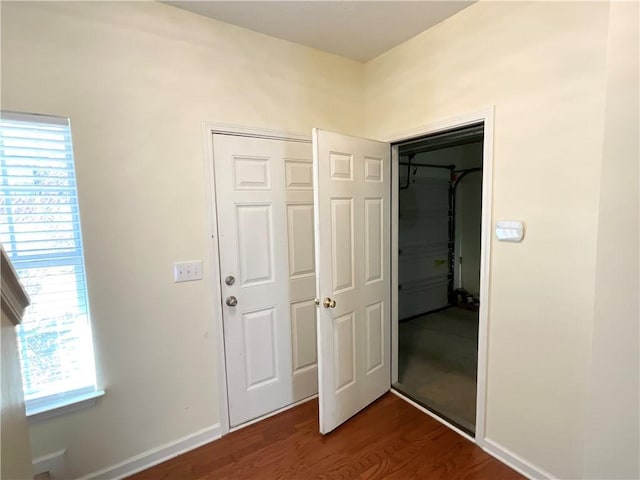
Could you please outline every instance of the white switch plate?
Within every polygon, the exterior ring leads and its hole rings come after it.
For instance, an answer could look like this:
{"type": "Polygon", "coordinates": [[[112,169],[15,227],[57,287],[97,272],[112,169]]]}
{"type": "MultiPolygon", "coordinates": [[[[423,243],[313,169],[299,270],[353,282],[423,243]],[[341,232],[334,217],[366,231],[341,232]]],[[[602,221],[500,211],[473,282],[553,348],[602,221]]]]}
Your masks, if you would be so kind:
{"type": "Polygon", "coordinates": [[[522,241],[524,234],[524,227],[523,222],[519,221],[498,221],[496,224],[496,236],[499,241],[516,242],[522,241]]]}
{"type": "Polygon", "coordinates": [[[202,261],[192,261],[190,262],[178,262],[174,263],[174,282],[182,282],[198,280],[202,279],[202,261]]]}

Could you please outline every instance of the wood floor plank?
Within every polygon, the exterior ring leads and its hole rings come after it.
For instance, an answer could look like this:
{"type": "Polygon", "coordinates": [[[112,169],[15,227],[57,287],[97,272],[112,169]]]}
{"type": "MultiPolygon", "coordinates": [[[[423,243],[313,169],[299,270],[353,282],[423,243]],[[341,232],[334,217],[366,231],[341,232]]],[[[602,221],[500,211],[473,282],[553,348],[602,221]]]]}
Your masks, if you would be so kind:
{"type": "Polygon", "coordinates": [[[475,445],[394,395],[388,393],[330,434],[323,436],[318,432],[318,405],[316,399],[230,434],[218,440],[132,476],[130,480],[159,480],[276,479],[280,480],[317,479],[348,480],[399,479],[422,478],[429,479],[502,480],[523,479],[523,477],[484,452],[475,445]]]}

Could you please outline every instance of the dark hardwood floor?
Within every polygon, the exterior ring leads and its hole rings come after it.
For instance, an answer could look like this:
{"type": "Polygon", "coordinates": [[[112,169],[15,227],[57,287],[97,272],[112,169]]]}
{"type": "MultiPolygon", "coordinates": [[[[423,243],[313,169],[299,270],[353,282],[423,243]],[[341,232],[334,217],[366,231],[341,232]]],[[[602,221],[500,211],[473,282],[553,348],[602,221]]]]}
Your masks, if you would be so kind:
{"type": "Polygon", "coordinates": [[[496,480],[524,478],[486,453],[470,442],[389,392],[329,435],[323,436],[318,432],[318,403],[314,400],[225,436],[220,439],[135,475],[130,479],[141,480],[173,479],[177,480],[214,479],[369,479],[479,479],[496,480]]]}

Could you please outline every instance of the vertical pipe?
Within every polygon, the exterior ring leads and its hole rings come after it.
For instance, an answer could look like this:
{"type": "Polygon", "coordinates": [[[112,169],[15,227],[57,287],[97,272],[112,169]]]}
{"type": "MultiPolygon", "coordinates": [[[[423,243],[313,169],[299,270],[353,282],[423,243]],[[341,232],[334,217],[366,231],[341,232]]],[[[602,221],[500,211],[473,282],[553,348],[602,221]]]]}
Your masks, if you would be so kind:
{"type": "Polygon", "coordinates": [[[448,301],[449,305],[453,305],[455,303],[454,292],[454,279],[455,257],[455,179],[454,166],[450,166],[449,189],[448,187],[449,199],[449,210],[448,214],[449,224],[448,234],[449,232],[448,245],[448,287],[447,285],[448,301]]]}

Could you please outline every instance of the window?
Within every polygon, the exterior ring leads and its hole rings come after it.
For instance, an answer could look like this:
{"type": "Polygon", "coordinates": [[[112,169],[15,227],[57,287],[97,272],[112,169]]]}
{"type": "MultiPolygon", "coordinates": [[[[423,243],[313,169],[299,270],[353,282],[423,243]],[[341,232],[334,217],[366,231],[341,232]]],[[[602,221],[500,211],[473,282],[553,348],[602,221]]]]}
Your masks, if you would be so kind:
{"type": "Polygon", "coordinates": [[[18,330],[18,340],[27,413],[32,414],[48,410],[96,392],[95,369],[81,233],[70,126],[69,119],[37,115],[2,112],[0,119],[0,240],[31,299],[31,303],[18,330]]]}

